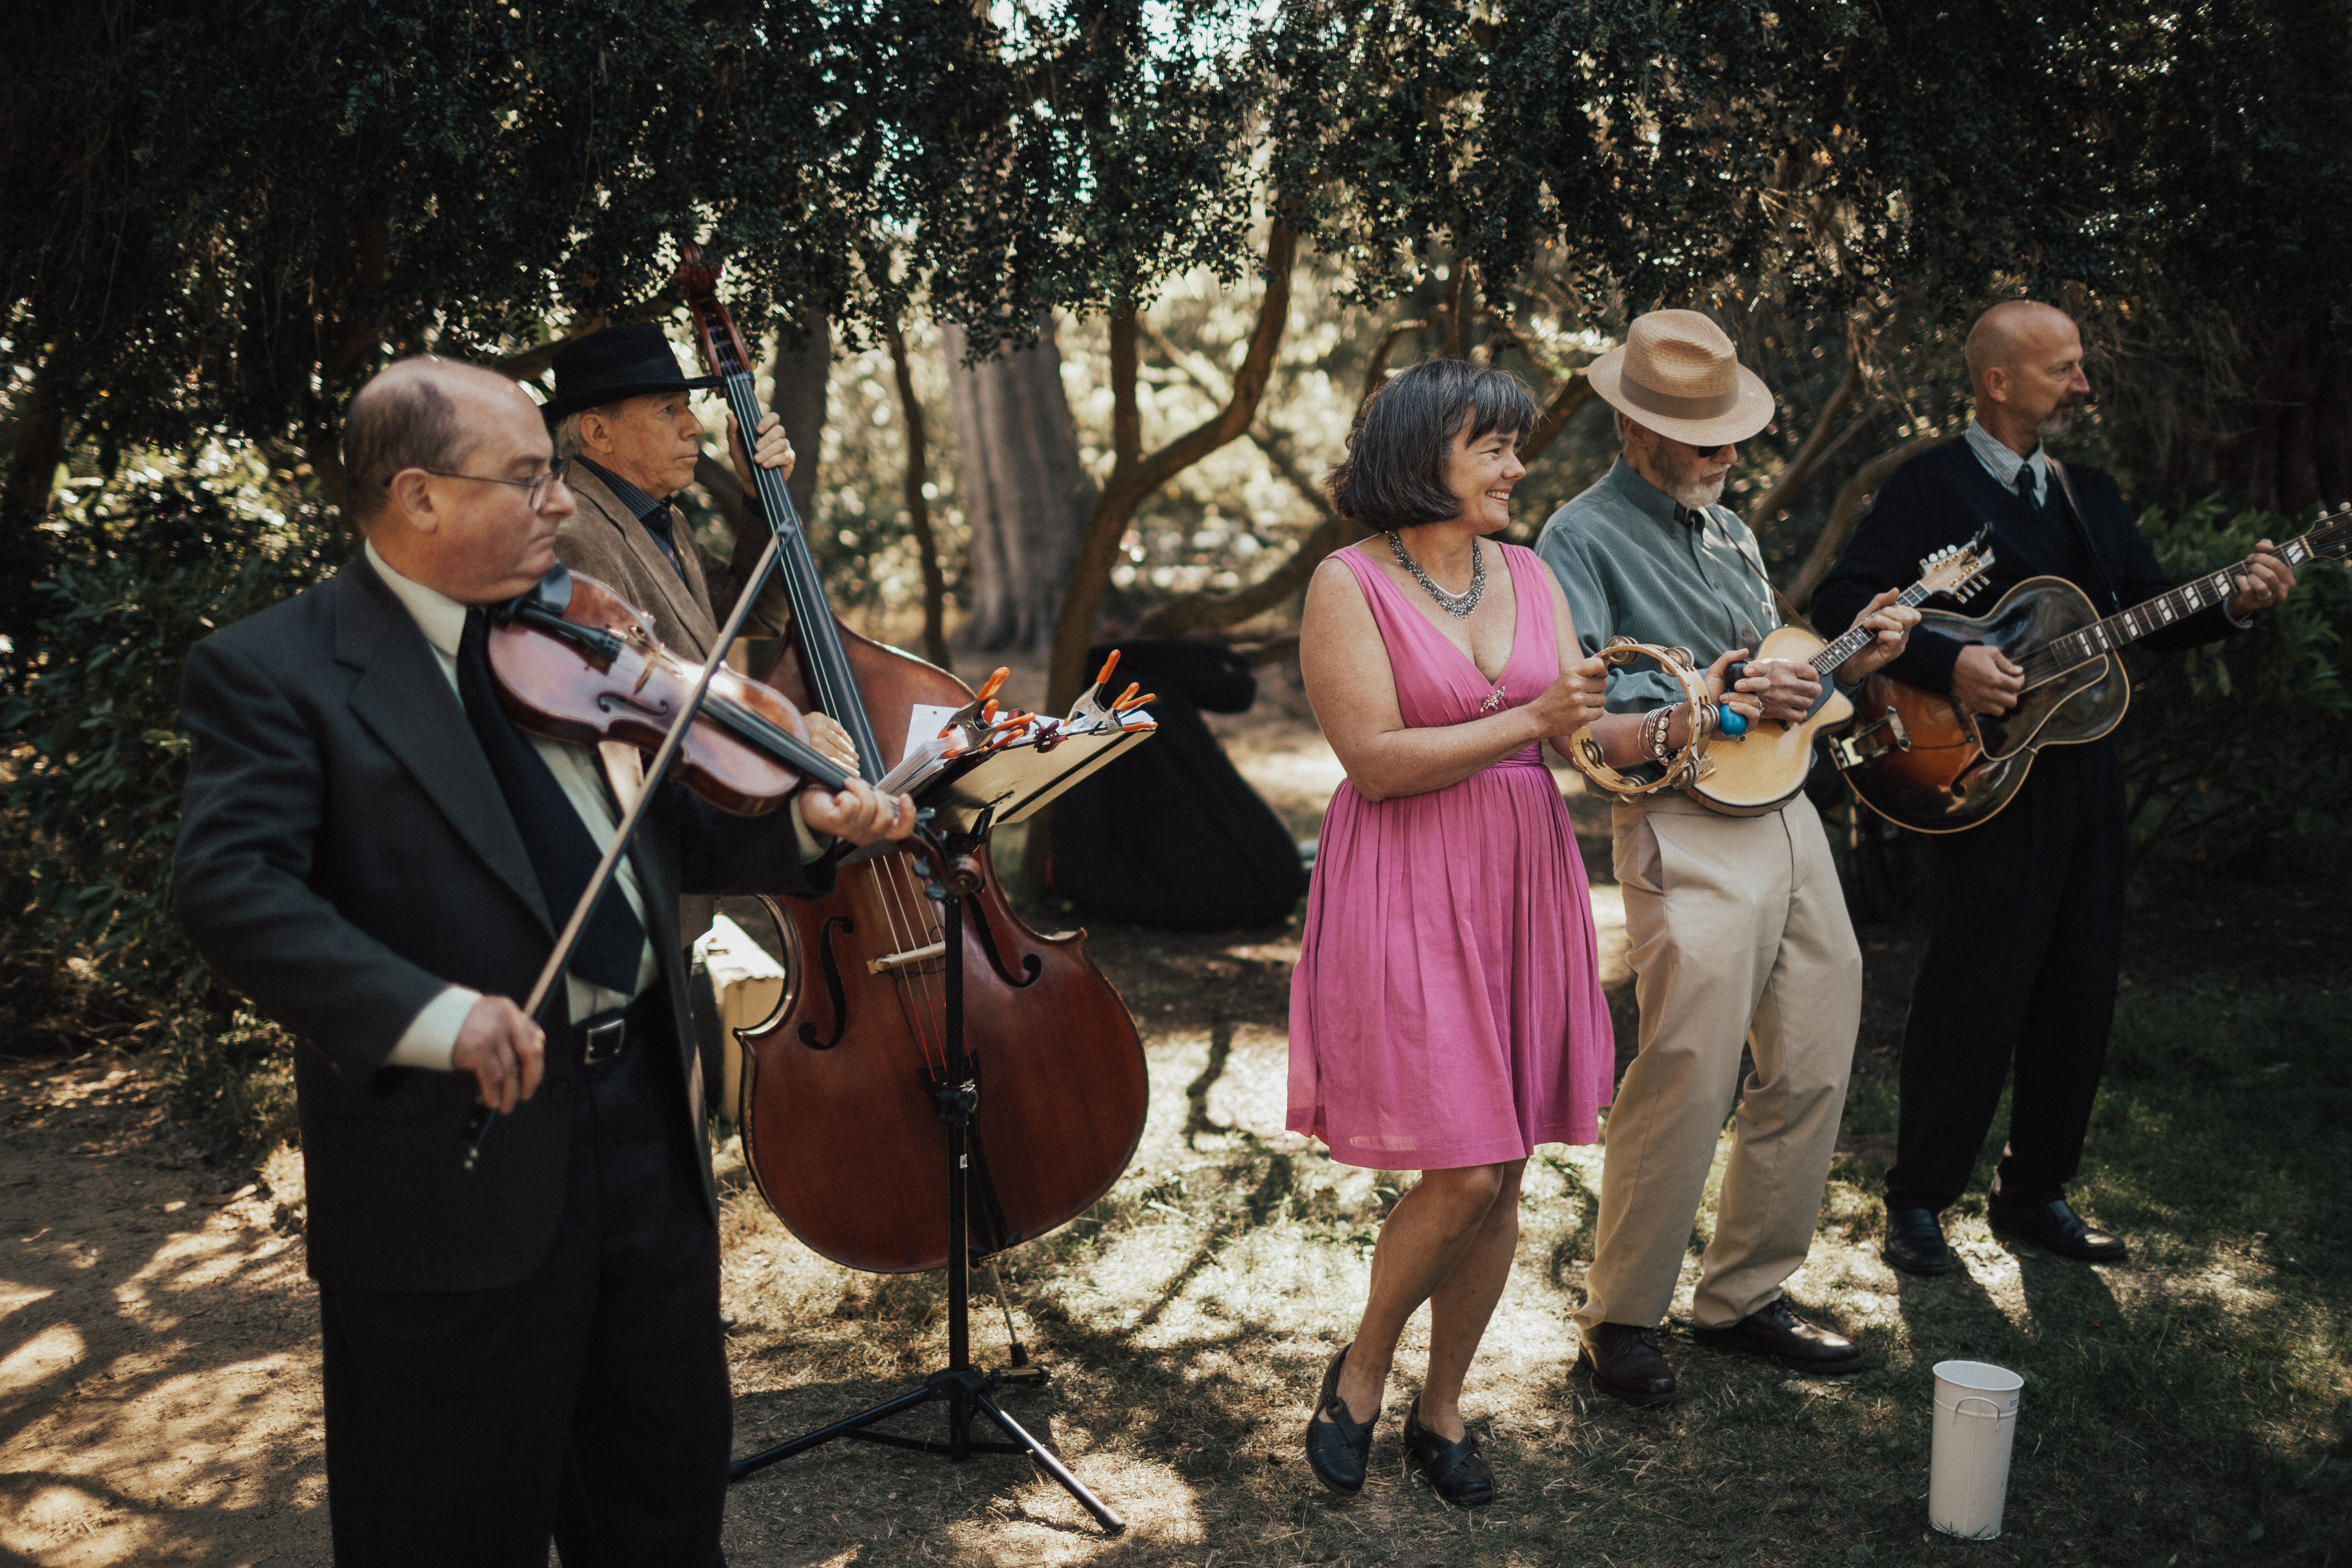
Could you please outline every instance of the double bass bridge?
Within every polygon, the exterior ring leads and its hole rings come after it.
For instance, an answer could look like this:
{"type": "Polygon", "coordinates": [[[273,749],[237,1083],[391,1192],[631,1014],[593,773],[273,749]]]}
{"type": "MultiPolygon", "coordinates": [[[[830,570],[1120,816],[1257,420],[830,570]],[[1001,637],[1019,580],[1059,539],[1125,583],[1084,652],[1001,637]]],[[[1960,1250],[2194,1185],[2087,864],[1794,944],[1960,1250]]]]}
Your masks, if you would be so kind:
{"type": "Polygon", "coordinates": [[[877,975],[887,974],[896,970],[943,957],[946,951],[946,942],[942,940],[920,947],[881,955],[868,961],[866,966],[869,973],[877,975]]]}

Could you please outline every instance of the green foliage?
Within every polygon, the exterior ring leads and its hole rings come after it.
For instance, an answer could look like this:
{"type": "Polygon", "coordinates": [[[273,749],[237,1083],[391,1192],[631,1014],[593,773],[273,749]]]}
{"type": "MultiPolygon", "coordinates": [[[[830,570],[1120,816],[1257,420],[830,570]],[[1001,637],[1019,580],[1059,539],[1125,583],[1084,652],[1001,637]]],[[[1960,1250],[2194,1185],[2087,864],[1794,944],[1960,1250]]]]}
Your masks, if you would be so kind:
{"type": "Polygon", "coordinates": [[[39,590],[48,606],[33,679],[0,702],[0,740],[14,773],[4,787],[7,824],[24,848],[34,897],[23,930],[40,945],[86,957],[115,987],[193,1005],[205,998],[208,977],[168,911],[168,877],[188,741],[178,721],[178,680],[186,648],[209,630],[259,610],[329,574],[349,547],[318,515],[285,517],[269,510],[251,471],[215,452],[173,472],[145,469],[87,506],[65,504],[57,526],[82,545],[39,590]]]}
{"type": "MultiPolygon", "coordinates": [[[[2297,592],[2284,605],[2257,615],[2252,631],[2179,655],[2127,654],[2134,688],[2132,709],[2116,737],[2126,774],[2136,847],[2162,868],[2274,869],[2315,851],[2343,856],[2346,847],[2338,826],[2352,811],[2352,754],[2335,741],[2352,709],[2352,579],[2338,563],[2314,563],[2299,571],[2297,592]]],[[[2178,583],[2221,569],[2249,555],[2258,537],[2284,542],[2303,527],[2273,514],[2248,511],[2230,515],[2220,502],[2207,500],[2175,513],[2150,510],[2140,524],[2168,574],[2178,583]]]]}

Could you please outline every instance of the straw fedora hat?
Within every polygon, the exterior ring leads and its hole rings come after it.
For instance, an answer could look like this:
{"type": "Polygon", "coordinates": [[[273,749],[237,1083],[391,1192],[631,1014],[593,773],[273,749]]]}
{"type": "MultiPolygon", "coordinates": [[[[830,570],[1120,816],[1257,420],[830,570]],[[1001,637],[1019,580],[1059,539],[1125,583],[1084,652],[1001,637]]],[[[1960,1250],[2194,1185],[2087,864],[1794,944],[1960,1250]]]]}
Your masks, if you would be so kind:
{"type": "Polygon", "coordinates": [[[1772,420],[1776,402],[1761,378],[1738,363],[1734,343],[1710,318],[1691,310],[1664,310],[1643,314],[1632,323],[1624,344],[1601,355],[1587,371],[1591,386],[1603,400],[1635,422],[1669,437],[1706,449],[1748,439],[1772,420]]]}

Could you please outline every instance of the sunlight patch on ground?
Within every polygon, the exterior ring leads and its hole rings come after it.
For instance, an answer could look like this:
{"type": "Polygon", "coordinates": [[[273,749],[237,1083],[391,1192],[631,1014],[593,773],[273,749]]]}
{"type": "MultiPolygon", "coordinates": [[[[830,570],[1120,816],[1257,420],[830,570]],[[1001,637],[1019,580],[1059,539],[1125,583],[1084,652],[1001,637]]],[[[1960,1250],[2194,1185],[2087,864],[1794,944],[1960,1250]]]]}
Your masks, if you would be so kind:
{"type": "MultiPolygon", "coordinates": [[[[1103,1532],[1083,1508],[1052,1481],[1041,1478],[1004,1489],[974,1517],[950,1522],[945,1532],[975,1561],[1027,1567],[1090,1562],[1110,1552],[1132,1552],[1103,1532]]],[[[1111,1504],[1128,1526],[1124,1542],[1166,1548],[1195,1545],[1206,1536],[1192,1485],[1171,1467],[1141,1458],[1087,1452],[1082,1429],[1068,1426],[1062,1431],[1062,1456],[1085,1485],[1111,1504]]]]}
{"type": "Polygon", "coordinates": [[[86,1347],[81,1334],[72,1324],[58,1322],[39,1331],[0,1359],[0,1396],[15,1394],[33,1386],[82,1358],[86,1347]]]}

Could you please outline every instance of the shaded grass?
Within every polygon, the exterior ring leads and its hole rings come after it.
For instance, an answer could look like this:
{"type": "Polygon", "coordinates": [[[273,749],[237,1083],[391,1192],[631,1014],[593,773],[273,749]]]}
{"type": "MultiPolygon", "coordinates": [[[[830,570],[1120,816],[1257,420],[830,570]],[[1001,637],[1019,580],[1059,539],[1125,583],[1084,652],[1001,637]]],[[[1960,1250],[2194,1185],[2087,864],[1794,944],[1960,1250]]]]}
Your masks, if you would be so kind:
{"type": "MultiPolygon", "coordinates": [[[[1600,1151],[1547,1147],[1529,1166],[1519,1263],[1465,1400],[1505,1491],[1494,1508],[1456,1514],[1402,1473],[1395,1432],[1426,1350],[1424,1316],[1407,1332],[1365,1494],[1333,1500],[1307,1475],[1297,1446],[1320,1365],[1351,1332],[1379,1222],[1405,1178],[1341,1167],[1282,1129],[1285,1048],[1279,1020],[1239,970],[1208,1016],[1173,1014],[1183,968],[1261,964],[1265,949],[1150,950],[1173,971],[1121,982],[1150,1026],[1155,1102],[1142,1151],[1111,1194],[1081,1219],[1005,1259],[1022,1335],[1053,1371],[1053,1386],[1009,1400],[1133,1526],[1113,1542],[1018,1459],[982,1458],[964,1467],[842,1445],[795,1459],[736,1489],[728,1547],[736,1564],[866,1562],[1289,1563],[2178,1563],[2347,1561],[2347,1208],[2352,1142],[2338,1121],[2352,1079],[2341,991],[2324,979],[2233,992],[2196,984],[2127,994],[2078,1199],[2135,1243],[2130,1265],[2091,1270],[1993,1240],[1976,1195],[1947,1217],[1964,1269],[1935,1281],[1895,1276],[1877,1259],[1879,1159],[1841,1156],[1812,1257],[1789,1287],[1807,1313],[1862,1337],[1875,1357],[1864,1375],[1819,1381],[1671,1338],[1686,1399],[1670,1413],[1637,1413],[1596,1397],[1573,1372],[1572,1310],[1590,1256],[1600,1151]],[[1969,1544],[1929,1533],[1926,1521],[1932,1363],[1957,1355],[2017,1366],[2028,1378],[2003,1538],[1969,1544]]],[[[748,1194],[729,1203],[729,1308],[738,1313],[739,1448],[780,1438],[882,1397],[939,1362],[939,1282],[855,1276],[811,1258],[748,1194]]],[[[1858,1078],[1846,1124],[1864,1150],[1893,1128],[1893,1086],[1882,1068],[1858,1078]]],[[[1001,1363],[1003,1326],[992,1310],[974,1319],[981,1360],[1001,1363]]]]}

